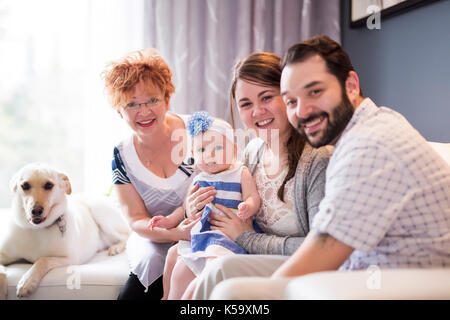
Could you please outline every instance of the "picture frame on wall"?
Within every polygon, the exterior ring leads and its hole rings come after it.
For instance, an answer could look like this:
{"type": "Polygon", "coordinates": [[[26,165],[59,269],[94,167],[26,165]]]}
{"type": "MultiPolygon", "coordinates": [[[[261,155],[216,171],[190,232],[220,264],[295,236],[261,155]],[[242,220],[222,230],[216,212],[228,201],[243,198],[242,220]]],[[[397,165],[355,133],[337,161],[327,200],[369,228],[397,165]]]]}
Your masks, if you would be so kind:
{"type": "Polygon", "coordinates": [[[375,12],[380,12],[382,18],[395,15],[404,12],[422,5],[431,3],[440,0],[350,0],[350,25],[352,28],[364,26],[366,23],[367,18],[375,12]]]}

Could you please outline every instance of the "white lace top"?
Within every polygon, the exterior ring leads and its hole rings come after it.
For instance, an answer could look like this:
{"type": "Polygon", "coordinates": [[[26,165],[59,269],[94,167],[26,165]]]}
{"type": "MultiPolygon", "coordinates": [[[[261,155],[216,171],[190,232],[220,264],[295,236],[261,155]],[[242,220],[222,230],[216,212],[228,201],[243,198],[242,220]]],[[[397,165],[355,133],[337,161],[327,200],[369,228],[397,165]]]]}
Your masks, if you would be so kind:
{"type": "Polygon", "coordinates": [[[256,182],[258,191],[262,201],[261,207],[259,212],[255,218],[258,224],[265,233],[274,234],[280,236],[297,236],[301,233],[298,221],[294,208],[294,201],[293,197],[294,185],[294,179],[292,178],[286,183],[284,193],[284,202],[279,199],[277,193],[280,186],[281,186],[288,171],[287,167],[276,176],[268,177],[262,161],[257,165],[254,174],[254,178],[256,182]]]}

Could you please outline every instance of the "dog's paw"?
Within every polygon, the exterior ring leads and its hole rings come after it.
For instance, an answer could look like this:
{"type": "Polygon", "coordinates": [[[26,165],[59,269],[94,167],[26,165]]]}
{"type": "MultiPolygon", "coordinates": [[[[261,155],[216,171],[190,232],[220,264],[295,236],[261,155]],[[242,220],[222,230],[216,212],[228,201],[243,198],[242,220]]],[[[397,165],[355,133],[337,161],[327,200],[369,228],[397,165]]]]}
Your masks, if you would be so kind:
{"type": "Polygon", "coordinates": [[[33,293],[37,288],[39,284],[38,280],[32,277],[28,277],[26,273],[20,280],[17,286],[17,290],[16,295],[20,298],[26,297],[33,293]]]}
{"type": "Polygon", "coordinates": [[[6,274],[0,273],[0,300],[5,300],[7,295],[7,283],[6,274]]]}
{"type": "Polygon", "coordinates": [[[122,241],[118,243],[111,246],[108,250],[108,254],[109,256],[113,256],[121,253],[125,250],[126,246],[126,241],[122,241]]]}

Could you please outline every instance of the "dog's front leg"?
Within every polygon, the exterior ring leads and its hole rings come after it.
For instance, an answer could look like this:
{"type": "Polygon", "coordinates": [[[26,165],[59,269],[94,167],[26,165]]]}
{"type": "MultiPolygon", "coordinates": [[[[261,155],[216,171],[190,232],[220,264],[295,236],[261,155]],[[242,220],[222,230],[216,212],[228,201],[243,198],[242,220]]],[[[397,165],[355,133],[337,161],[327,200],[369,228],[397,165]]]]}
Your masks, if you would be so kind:
{"type": "Polygon", "coordinates": [[[4,300],[6,299],[7,291],[7,285],[6,270],[3,265],[0,265],[0,300],[4,300]]]}
{"type": "Polygon", "coordinates": [[[43,277],[51,270],[55,268],[67,265],[71,262],[69,258],[51,257],[44,257],[37,260],[32,266],[22,277],[19,282],[17,286],[17,297],[25,297],[29,295],[35,291],[43,277]]]}
{"type": "Polygon", "coordinates": [[[0,250],[0,300],[5,300],[7,295],[7,287],[8,289],[7,279],[6,268],[3,266],[14,262],[14,259],[7,255],[4,251],[0,250]]]}

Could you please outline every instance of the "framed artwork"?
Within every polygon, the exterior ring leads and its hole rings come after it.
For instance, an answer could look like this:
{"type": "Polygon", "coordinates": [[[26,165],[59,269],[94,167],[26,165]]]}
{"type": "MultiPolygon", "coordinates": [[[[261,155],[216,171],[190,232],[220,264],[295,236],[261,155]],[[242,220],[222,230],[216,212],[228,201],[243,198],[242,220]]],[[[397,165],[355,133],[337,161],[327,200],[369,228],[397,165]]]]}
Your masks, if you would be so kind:
{"type": "Polygon", "coordinates": [[[433,2],[437,1],[439,0],[348,0],[351,1],[350,6],[350,27],[357,27],[364,26],[368,17],[373,14],[376,10],[380,12],[382,18],[400,13],[419,6],[433,2]]]}

